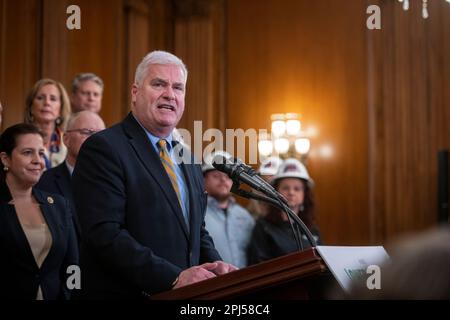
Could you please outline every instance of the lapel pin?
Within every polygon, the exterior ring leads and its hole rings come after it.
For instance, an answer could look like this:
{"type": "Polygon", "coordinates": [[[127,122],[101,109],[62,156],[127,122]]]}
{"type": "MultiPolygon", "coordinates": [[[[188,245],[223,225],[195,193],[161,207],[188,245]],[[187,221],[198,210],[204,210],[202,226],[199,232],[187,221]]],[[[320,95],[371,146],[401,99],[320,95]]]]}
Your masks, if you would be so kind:
{"type": "Polygon", "coordinates": [[[50,196],[48,197],[47,198],[48,203],[53,204],[54,203],[54,199],[50,196]]]}

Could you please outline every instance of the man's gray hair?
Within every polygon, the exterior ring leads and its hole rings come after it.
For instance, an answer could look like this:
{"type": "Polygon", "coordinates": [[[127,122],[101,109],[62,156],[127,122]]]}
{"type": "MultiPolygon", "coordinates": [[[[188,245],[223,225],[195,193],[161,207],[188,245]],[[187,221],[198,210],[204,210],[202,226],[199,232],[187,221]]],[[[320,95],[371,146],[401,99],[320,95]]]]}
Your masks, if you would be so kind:
{"type": "Polygon", "coordinates": [[[78,90],[80,86],[80,82],[81,83],[85,81],[92,81],[96,83],[100,86],[103,92],[104,84],[102,80],[102,79],[95,74],[93,73],[81,73],[77,75],[76,75],[72,82],[72,93],[74,93],[75,94],[78,90]]]}
{"type": "Polygon", "coordinates": [[[147,74],[150,65],[154,64],[169,65],[176,65],[181,67],[184,76],[184,80],[186,83],[188,73],[187,69],[185,65],[181,59],[170,53],[165,51],[152,51],[145,56],[136,69],[134,82],[136,85],[140,85],[144,79],[147,74]]]}

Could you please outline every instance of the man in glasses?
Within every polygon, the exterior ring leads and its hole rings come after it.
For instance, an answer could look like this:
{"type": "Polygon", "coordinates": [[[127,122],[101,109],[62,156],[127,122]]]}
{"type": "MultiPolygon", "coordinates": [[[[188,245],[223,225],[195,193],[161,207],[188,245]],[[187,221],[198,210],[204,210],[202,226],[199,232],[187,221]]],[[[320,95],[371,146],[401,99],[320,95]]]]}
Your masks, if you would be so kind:
{"type": "Polygon", "coordinates": [[[80,241],[80,230],[78,220],[75,214],[75,208],[71,184],[71,178],[79,151],[81,146],[88,137],[101,130],[105,129],[105,125],[100,116],[96,113],[87,110],[72,114],[68,121],[66,129],[63,137],[64,143],[67,147],[68,151],[65,161],[58,166],[47,170],[42,176],[36,188],[62,195],[70,202],[71,206],[78,238],[80,241]]]}

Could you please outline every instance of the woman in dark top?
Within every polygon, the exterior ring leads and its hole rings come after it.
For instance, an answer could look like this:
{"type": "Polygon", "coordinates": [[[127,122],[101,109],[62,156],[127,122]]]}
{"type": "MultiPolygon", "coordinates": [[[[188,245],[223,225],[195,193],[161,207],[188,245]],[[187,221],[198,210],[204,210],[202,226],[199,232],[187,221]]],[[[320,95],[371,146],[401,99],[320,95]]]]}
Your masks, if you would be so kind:
{"type": "Polygon", "coordinates": [[[39,300],[68,299],[71,295],[65,284],[68,276],[67,269],[69,265],[78,265],[78,252],[75,234],[68,203],[63,197],[40,191],[32,187],[38,182],[45,167],[44,156],[45,151],[42,134],[36,127],[30,124],[17,124],[5,130],[0,137],[0,156],[1,162],[0,173],[0,252],[1,256],[0,273],[2,277],[2,284],[0,290],[0,299],[35,299],[39,300]]]}
{"type": "MultiPolygon", "coordinates": [[[[249,265],[268,260],[294,252],[298,250],[296,241],[286,214],[278,209],[271,207],[267,215],[256,222],[248,250],[248,261],[249,265]]],[[[273,178],[272,183],[276,190],[282,194],[288,201],[290,209],[298,215],[310,230],[318,244],[321,242],[319,232],[315,223],[313,194],[311,189],[313,182],[303,164],[295,159],[286,159],[279,169],[277,173],[273,178]]],[[[301,244],[304,249],[311,247],[305,235],[301,235],[301,244]]]]}

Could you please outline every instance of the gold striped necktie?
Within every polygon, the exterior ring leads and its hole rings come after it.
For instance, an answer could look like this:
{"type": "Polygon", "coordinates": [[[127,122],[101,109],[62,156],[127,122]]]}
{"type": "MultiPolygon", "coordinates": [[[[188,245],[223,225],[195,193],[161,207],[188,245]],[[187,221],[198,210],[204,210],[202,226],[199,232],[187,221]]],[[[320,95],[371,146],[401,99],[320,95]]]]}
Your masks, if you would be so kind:
{"type": "Polygon", "coordinates": [[[159,149],[159,153],[161,161],[169,177],[173,187],[179,200],[180,206],[182,206],[181,197],[176,175],[174,165],[168,152],[167,147],[167,141],[163,139],[160,139],[157,144],[158,144],[159,149]]]}

